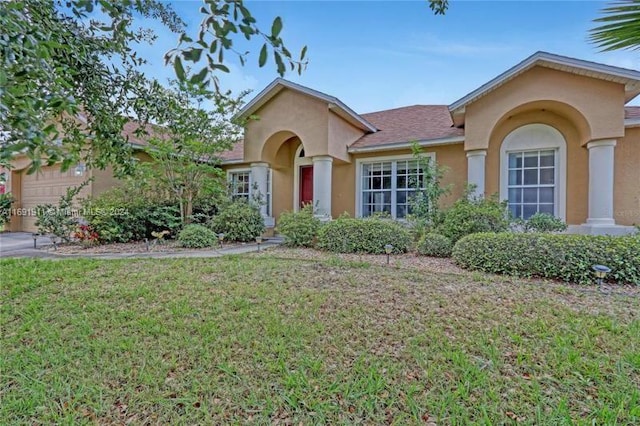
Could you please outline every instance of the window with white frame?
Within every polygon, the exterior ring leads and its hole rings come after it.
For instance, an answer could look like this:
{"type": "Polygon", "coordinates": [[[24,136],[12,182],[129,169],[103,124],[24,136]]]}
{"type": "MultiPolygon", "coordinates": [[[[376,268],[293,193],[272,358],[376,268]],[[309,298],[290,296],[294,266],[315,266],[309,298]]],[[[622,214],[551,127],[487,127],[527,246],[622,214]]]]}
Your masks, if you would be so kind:
{"type": "Polygon", "coordinates": [[[555,215],[556,193],[556,150],[536,150],[534,151],[508,152],[508,204],[513,217],[528,219],[537,212],[555,215]]]}
{"type": "Polygon", "coordinates": [[[396,159],[392,160],[365,162],[361,164],[360,177],[360,215],[366,217],[379,212],[385,212],[397,219],[404,219],[411,211],[411,199],[417,188],[425,189],[425,172],[416,159],[396,159]]]}
{"type": "Polygon", "coordinates": [[[229,179],[231,190],[231,195],[233,200],[242,199],[249,200],[251,190],[250,175],[250,171],[239,171],[235,172],[229,172],[229,179]]]}
{"type": "Polygon", "coordinates": [[[566,169],[567,155],[566,142],[562,133],[552,126],[541,123],[530,123],[515,129],[505,137],[500,148],[500,198],[507,201],[509,209],[513,216],[517,218],[528,219],[537,212],[550,214],[564,220],[566,215],[566,169]]]}
{"type": "MultiPolygon", "coordinates": [[[[252,182],[250,170],[243,170],[241,171],[231,171],[228,175],[232,199],[236,200],[239,199],[251,200],[253,182],[252,182]]],[[[265,197],[264,201],[266,204],[267,216],[272,216],[272,170],[269,168],[267,175],[267,193],[263,196],[265,197]]]]}

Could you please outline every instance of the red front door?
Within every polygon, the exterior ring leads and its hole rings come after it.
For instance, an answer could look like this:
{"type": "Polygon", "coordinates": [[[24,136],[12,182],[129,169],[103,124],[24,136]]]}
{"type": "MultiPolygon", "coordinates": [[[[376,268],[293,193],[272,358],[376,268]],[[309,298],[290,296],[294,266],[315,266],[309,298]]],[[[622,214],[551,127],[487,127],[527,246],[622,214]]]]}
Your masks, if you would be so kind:
{"type": "Polygon", "coordinates": [[[313,203],[313,166],[312,165],[308,166],[300,166],[300,181],[299,185],[300,191],[299,197],[300,203],[300,207],[302,207],[306,204],[313,203]]]}

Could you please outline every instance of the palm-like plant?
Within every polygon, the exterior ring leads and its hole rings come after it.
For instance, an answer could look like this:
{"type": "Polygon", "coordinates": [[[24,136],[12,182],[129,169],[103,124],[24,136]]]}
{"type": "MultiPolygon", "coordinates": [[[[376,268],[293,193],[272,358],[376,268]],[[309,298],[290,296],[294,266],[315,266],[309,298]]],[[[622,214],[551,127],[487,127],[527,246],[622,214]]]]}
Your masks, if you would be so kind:
{"type": "Polygon", "coordinates": [[[605,15],[593,21],[603,24],[591,30],[590,39],[604,51],[608,51],[624,49],[629,49],[633,50],[640,49],[640,0],[617,0],[601,11],[605,15]]]}

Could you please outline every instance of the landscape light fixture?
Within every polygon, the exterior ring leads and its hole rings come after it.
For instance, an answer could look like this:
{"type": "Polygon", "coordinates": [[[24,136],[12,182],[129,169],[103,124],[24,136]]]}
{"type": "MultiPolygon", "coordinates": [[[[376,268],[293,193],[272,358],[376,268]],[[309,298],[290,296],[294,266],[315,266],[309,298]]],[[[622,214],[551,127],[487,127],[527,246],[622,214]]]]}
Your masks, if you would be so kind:
{"type": "Polygon", "coordinates": [[[387,264],[391,263],[390,262],[390,255],[392,252],[394,248],[394,246],[390,244],[386,244],[384,247],[387,258],[387,264]]]}
{"type": "Polygon", "coordinates": [[[36,243],[37,245],[37,241],[38,233],[32,233],[33,243],[33,248],[35,249],[37,248],[36,243]]]}
{"type": "Polygon", "coordinates": [[[85,165],[82,163],[78,163],[80,164],[77,164],[74,171],[74,175],[77,177],[79,177],[83,176],[86,169],[85,165]]]}
{"type": "Polygon", "coordinates": [[[604,265],[593,265],[592,268],[597,279],[597,282],[600,289],[601,292],[602,290],[602,285],[603,281],[607,274],[611,272],[610,268],[604,265]]]}
{"type": "Polygon", "coordinates": [[[258,250],[256,251],[260,252],[261,244],[263,239],[262,236],[256,236],[255,240],[257,244],[258,248],[258,250]]]}

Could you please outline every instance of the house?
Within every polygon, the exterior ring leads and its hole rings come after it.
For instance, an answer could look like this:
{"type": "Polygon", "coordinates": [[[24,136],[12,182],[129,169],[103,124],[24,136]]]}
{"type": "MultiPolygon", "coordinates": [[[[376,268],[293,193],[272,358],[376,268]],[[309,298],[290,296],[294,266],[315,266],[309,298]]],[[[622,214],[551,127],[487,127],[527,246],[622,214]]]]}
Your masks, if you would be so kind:
{"type": "MultiPolygon", "coordinates": [[[[640,107],[624,106],[640,93],[640,72],[542,52],[538,52],[450,105],[417,105],[359,115],[337,98],[282,79],[276,79],[245,106],[239,114],[241,118],[259,117],[247,121],[244,140],[223,155],[223,164],[236,197],[249,197],[256,193],[266,201],[260,208],[268,226],[273,228],[281,212],[298,209],[305,203],[313,203],[317,215],[326,221],[345,212],[360,217],[383,211],[400,220],[407,216],[414,178],[420,174],[411,153],[412,142],[418,142],[425,154],[447,169],[442,184],[452,186],[452,192],[442,200],[446,206],[461,197],[467,183],[474,184],[477,195],[498,194],[508,205],[514,216],[526,219],[536,212],[550,213],[568,222],[570,232],[594,234],[620,234],[634,231],[632,225],[640,223],[640,107]]],[[[61,174],[59,166],[43,167],[43,174],[27,175],[23,172],[26,165],[17,160],[6,184],[18,200],[15,207],[26,212],[43,203],[55,203],[68,186],[80,184],[89,172],[97,178],[84,191],[96,195],[117,183],[109,171],[84,171],[81,165],[61,174]]],[[[33,231],[35,218],[29,214],[11,219],[10,229],[33,231]]]]}
{"type": "MultiPolygon", "coordinates": [[[[36,215],[37,206],[44,204],[57,205],[61,196],[65,194],[68,187],[75,187],[92,178],[78,195],[79,199],[91,196],[96,196],[109,189],[120,184],[119,180],[115,178],[111,167],[104,170],[94,169],[88,169],[82,162],[63,172],[60,163],[49,166],[42,166],[40,172],[29,174],[25,173],[31,163],[31,159],[24,155],[18,155],[12,161],[12,168],[4,171],[0,166],[0,187],[11,194],[15,201],[12,206],[11,217],[9,222],[5,229],[11,231],[37,232],[36,215]]],[[[130,121],[124,125],[123,134],[128,140],[134,150],[134,154],[138,159],[145,160],[150,158],[140,149],[147,143],[136,134],[139,124],[134,121],[130,121]]]]}
{"type": "Polygon", "coordinates": [[[640,72],[543,52],[538,52],[450,105],[418,105],[359,115],[337,98],[282,79],[276,79],[245,106],[239,114],[240,118],[259,117],[246,125],[244,140],[224,155],[224,165],[237,196],[249,196],[254,190],[268,201],[261,207],[268,226],[273,226],[282,211],[299,209],[304,203],[312,202],[318,216],[328,220],[345,212],[360,218],[383,210],[398,219],[406,218],[413,180],[420,173],[411,154],[411,143],[417,141],[425,154],[447,169],[442,184],[452,184],[453,192],[443,200],[447,205],[461,196],[467,182],[474,185],[477,195],[500,194],[514,216],[526,219],[536,212],[550,213],[568,222],[570,232],[593,234],[619,234],[631,232],[634,224],[640,224],[640,107],[624,106],[640,93],[640,72]]]}

